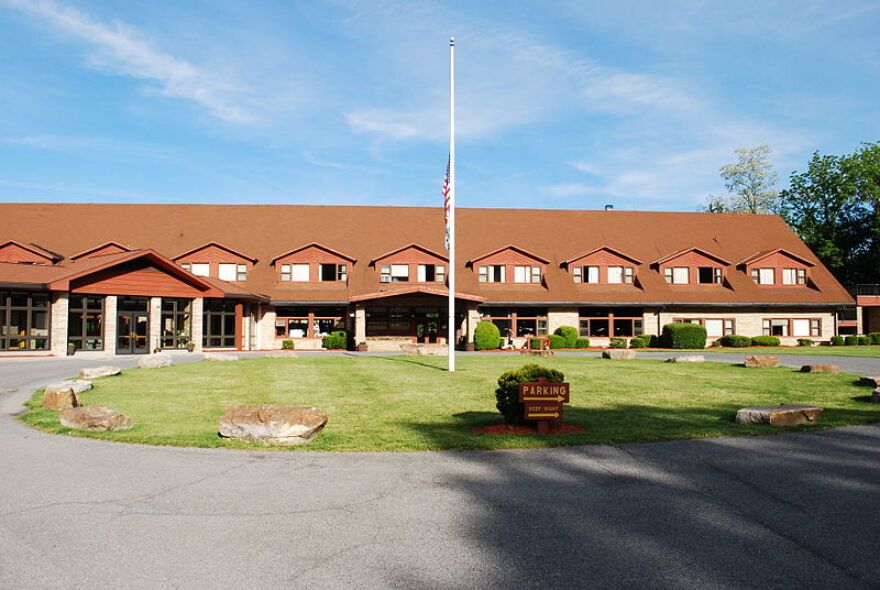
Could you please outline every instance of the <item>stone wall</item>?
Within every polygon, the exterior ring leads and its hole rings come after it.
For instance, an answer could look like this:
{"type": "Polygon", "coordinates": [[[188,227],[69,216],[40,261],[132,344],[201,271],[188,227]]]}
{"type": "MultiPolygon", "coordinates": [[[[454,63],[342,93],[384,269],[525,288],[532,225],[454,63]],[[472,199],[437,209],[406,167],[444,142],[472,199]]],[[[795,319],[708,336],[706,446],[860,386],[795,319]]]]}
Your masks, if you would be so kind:
{"type": "Polygon", "coordinates": [[[117,323],[118,319],[117,314],[117,306],[118,300],[117,296],[111,295],[105,297],[105,311],[103,319],[104,327],[104,351],[109,354],[116,354],[117,348],[117,323]]]}
{"type": "MultiPolygon", "coordinates": [[[[781,338],[782,344],[795,345],[798,338],[811,338],[817,341],[828,341],[835,333],[835,313],[831,311],[826,311],[811,309],[759,308],[746,311],[739,309],[705,311],[697,308],[691,309],[684,308],[673,311],[665,310],[659,313],[660,326],[670,323],[675,319],[733,319],[735,323],[735,333],[744,336],[757,336],[762,335],[764,319],[821,319],[821,336],[793,336],[781,338]]],[[[656,327],[656,315],[652,320],[656,327]]],[[[710,337],[710,341],[717,338],[710,337]]]]}
{"type": "Polygon", "coordinates": [[[281,346],[281,342],[275,340],[275,327],[276,313],[272,307],[260,306],[257,312],[256,333],[256,345],[258,349],[267,350],[279,349],[281,346]]]}
{"type": "Polygon", "coordinates": [[[548,310],[548,334],[553,334],[558,327],[562,326],[570,326],[579,329],[579,313],[578,308],[552,308],[548,310]]]}

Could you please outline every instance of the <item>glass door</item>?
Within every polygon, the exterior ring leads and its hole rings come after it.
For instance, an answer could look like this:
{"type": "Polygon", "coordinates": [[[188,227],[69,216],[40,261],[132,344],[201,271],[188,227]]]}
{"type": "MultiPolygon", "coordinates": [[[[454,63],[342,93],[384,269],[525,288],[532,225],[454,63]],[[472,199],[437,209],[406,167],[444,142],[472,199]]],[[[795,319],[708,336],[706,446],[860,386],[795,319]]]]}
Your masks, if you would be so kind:
{"type": "Polygon", "coordinates": [[[147,313],[143,312],[137,312],[123,311],[118,314],[117,329],[117,354],[143,354],[148,352],[149,318],[147,313]]]}

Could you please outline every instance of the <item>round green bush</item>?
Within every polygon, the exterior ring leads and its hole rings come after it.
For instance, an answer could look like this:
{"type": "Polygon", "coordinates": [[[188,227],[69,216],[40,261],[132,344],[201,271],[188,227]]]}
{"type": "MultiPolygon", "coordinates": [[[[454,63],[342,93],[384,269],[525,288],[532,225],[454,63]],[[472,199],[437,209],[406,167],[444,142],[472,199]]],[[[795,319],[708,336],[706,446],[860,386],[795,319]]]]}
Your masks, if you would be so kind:
{"type": "Polygon", "coordinates": [[[668,324],[663,327],[663,333],[661,339],[661,343],[664,347],[675,349],[705,348],[707,339],[706,331],[704,327],[697,324],[687,323],[674,323],[668,324]]]}
{"type": "Polygon", "coordinates": [[[847,346],[853,346],[858,345],[858,337],[853,335],[849,335],[844,338],[844,344],[847,346]]]}
{"type": "Polygon", "coordinates": [[[871,345],[880,345],[880,332],[874,332],[867,335],[869,339],[871,345]]]}
{"type": "Polygon", "coordinates": [[[567,339],[563,335],[553,334],[549,336],[550,348],[553,349],[560,349],[569,348],[567,339]]]}
{"type": "Polygon", "coordinates": [[[861,347],[862,346],[870,345],[870,338],[866,336],[859,336],[858,339],[858,343],[861,347]]]}
{"type": "Polygon", "coordinates": [[[348,333],[344,330],[337,330],[332,332],[328,335],[323,337],[322,342],[324,348],[328,350],[333,350],[346,349],[348,344],[348,333]]]}
{"type": "Polygon", "coordinates": [[[662,337],[659,335],[642,335],[641,338],[645,339],[648,347],[653,348],[663,348],[662,337]]]}
{"type": "Polygon", "coordinates": [[[844,338],[840,336],[832,336],[830,339],[830,344],[833,346],[840,346],[844,345],[844,338]]]}
{"type": "Polygon", "coordinates": [[[543,377],[550,382],[564,382],[564,374],[557,370],[534,364],[529,364],[519,369],[505,372],[498,378],[498,387],[495,392],[497,402],[496,407],[503,416],[506,423],[513,424],[522,424],[524,420],[524,406],[518,401],[519,395],[518,387],[520,382],[533,382],[543,377]]]}
{"type": "Polygon", "coordinates": [[[294,345],[294,341],[290,339],[286,339],[282,341],[282,350],[294,350],[295,346],[294,345]]]}
{"type": "Polygon", "coordinates": [[[725,347],[738,348],[743,348],[751,345],[752,340],[749,336],[733,335],[725,335],[719,339],[720,345],[725,347]]]}
{"type": "Polygon", "coordinates": [[[751,338],[751,344],[754,346],[771,347],[775,347],[780,346],[781,342],[778,337],[770,336],[756,336],[751,338]]]}
{"type": "Polygon", "coordinates": [[[799,346],[804,347],[810,347],[814,345],[814,341],[811,339],[805,338],[801,338],[797,340],[799,346]]]}
{"type": "Polygon", "coordinates": [[[635,349],[640,348],[646,348],[647,344],[646,340],[640,337],[635,337],[629,340],[629,348],[635,349]]]}
{"type": "Polygon", "coordinates": [[[576,328],[569,326],[559,326],[554,332],[554,334],[563,337],[565,340],[565,348],[575,348],[579,334],[576,328]]]}
{"type": "Polygon", "coordinates": [[[492,350],[497,349],[502,341],[498,327],[491,322],[481,321],[476,325],[474,335],[474,344],[476,350],[492,350]]]}
{"type": "Polygon", "coordinates": [[[589,348],[590,344],[589,338],[580,337],[575,340],[575,348],[582,349],[589,348]]]}
{"type": "Polygon", "coordinates": [[[628,347],[628,344],[626,338],[612,337],[609,341],[609,348],[620,349],[624,349],[628,347]]]}

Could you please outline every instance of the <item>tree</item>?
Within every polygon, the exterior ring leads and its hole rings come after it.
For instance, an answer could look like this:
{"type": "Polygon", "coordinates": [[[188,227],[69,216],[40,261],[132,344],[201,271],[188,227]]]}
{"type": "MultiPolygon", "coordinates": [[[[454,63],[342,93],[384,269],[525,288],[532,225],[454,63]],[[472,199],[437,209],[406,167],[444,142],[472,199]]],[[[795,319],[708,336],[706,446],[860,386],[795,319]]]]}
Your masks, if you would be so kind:
{"type": "Polygon", "coordinates": [[[754,147],[736,149],[737,162],[723,166],[719,169],[720,175],[729,194],[725,196],[710,196],[704,209],[709,212],[764,213],[776,212],[778,208],[779,191],[775,187],[779,178],[768,159],[772,151],[768,145],[761,145],[754,147]]]}
{"type": "Polygon", "coordinates": [[[791,174],[790,187],[781,193],[779,211],[790,225],[843,284],[850,286],[861,283],[880,283],[880,144],[865,144],[853,154],[842,156],[814,154],[805,172],[791,174]]]}

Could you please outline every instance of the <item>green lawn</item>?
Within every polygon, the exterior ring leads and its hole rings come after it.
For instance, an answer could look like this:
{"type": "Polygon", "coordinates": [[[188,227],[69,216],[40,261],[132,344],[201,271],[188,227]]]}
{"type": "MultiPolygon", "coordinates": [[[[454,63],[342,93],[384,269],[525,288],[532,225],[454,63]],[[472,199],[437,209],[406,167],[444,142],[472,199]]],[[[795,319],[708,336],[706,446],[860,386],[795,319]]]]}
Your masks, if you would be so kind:
{"type": "MultiPolygon", "coordinates": [[[[527,361],[517,356],[476,355],[459,358],[457,373],[445,372],[445,358],[405,357],[301,357],[293,359],[252,359],[221,363],[186,363],[159,370],[131,369],[119,376],[95,380],[95,388],[82,396],[84,404],[107,404],[132,417],[135,427],[128,431],[82,435],[128,442],[209,447],[258,447],[224,440],[217,435],[218,420],[228,406],[245,403],[317,405],[331,415],[326,429],[309,445],[299,449],[345,451],[406,451],[440,449],[486,449],[663,440],[780,432],[766,425],[738,426],[731,421],[737,409],[745,405],[811,402],[826,407],[821,427],[880,421],[880,404],[865,403],[872,390],[854,385],[856,375],[802,374],[790,369],[749,369],[725,363],[671,364],[653,360],[613,361],[580,357],[558,357],[538,361],[563,371],[572,386],[572,402],[565,410],[566,420],[586,427],[588,432],[560,437],[475,436],[470,428],[500,420],[494,406],[494,385],[501,371],[520,367],[527,361]]],[[[69,435],[76,433],[60,426],[56,412],[42,409],[38,393],[21,419],[38,428],[69,435]]]]}
{"type": "MultiPolygon", "coordinates": [[[[804,355],[850,357],[880,358],[880,346],[832,346],[795,347],[783,346],[779,347],[762,347],[728,348],[715,347],[689,351],[690,352],[707,352],[772,355],[804,355]]],[[[649,349],[658,352],[682,352],[666,349],[649,349]]]]}

